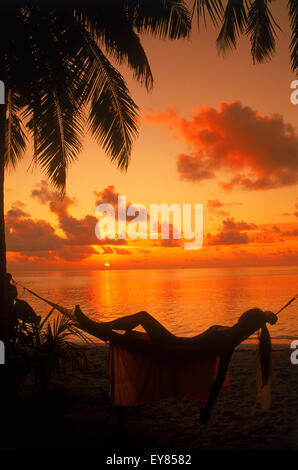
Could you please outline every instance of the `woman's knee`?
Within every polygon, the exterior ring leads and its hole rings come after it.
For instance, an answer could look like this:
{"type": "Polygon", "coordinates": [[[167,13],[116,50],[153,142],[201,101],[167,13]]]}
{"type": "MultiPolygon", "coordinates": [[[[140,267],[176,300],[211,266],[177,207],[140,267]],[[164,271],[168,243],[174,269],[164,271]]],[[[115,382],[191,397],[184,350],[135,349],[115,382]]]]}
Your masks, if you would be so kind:
{"type": "Polygon", "coordinates": [[[151,315],[146,311],[140,311],[139,314],[143,315],[145,317],[150,317],[151,315]]]}
{"type": "Polygon", "coordinates": [[[140,311],[138,314],[138,315],[142,321],[145,321],[151,318],[151,316],[148,312],[144,311],[140,311]]]}

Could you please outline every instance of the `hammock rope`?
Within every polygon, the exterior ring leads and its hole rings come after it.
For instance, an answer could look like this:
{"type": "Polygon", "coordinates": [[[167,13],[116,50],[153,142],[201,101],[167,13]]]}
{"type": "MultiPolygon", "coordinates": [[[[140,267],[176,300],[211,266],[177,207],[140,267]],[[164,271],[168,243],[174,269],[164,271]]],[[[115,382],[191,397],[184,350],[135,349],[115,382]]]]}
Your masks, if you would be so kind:
{"type": "Polygon", "coordinates": [[[14,284],[19,286],[26,291],[32,295],[36,297],[46,303],[52,307],[56,310],[64,315],[68,316],[72,316],[74,309],[69,309],[52,302],[42,297],[38,294],[16,281],[12,278],[12,280],[14,284]]]}

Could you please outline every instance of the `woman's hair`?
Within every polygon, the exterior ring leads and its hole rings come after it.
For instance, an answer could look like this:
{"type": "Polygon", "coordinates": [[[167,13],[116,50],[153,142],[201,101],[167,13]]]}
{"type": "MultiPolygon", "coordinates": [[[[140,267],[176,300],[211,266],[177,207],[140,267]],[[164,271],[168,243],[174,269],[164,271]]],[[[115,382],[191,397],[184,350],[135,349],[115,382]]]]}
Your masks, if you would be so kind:
{"type": "Polygon", "coordinates": [[[272,324],[276,321],[273,317],[277,317],[271,312],[265,312],[257,308],[253,308],[245,312],[239,317],[238,322],[244,326],[245,324],[249,329],[254,328],[254,331],[261,329],[261,333],[259,335],[259,353],[262,372],[262,385],[264,386],[268,381],[271,374],[271,341],[269,332],[266,325],[266,321],[272,324]]]}

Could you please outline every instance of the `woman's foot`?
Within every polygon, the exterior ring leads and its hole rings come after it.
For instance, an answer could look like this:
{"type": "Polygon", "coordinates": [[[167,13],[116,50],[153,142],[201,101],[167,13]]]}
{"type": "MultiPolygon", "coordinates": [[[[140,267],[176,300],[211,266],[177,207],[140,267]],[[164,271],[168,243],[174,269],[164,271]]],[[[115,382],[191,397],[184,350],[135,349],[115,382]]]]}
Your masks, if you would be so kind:
{"type": "Polygon", "coordinates": [[[78,305],[76,305],[74,311],[73,310],[72,321],[73,323],[79,326],[80,322],[79,320],[80,316],[80,313],[82,313],[80,309],[80,306],[78,305]]]}

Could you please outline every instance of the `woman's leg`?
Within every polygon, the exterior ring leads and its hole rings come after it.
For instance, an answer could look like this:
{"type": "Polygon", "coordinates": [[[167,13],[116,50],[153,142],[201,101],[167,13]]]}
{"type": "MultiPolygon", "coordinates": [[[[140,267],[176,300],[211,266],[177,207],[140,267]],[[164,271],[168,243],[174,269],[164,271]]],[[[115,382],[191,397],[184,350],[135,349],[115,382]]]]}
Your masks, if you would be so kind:
{"type": "Polygon", "coordinates": [[[135,314],[124,316],[112,321],[104,322],[96,322],[87,317],[83,314],[78,306],[76,306],[75,315],[83,327],[88,327],[102,335],[103,338],[111,335],[105,335],[110,331],[112,334],[112,330],[121,330],[130,331],[138,326],[142,326],[149,336],[154,339],[176,338],[177,337],[170,332],[160,323],[148,313],[144,311],[135,314]]]}
{"type": "Polygon", "coordinates": [[[128,331],[132,330],[138,326],[142,326],[149,336],[153,339],[159,339],[163,338],[176,337],[169,331],[159,322],[146,311],[142,311],[135,314],[124,316],[112,321],[100,323],[103,325],[111,328],[115,330],[124,330],[128,331]]]}

